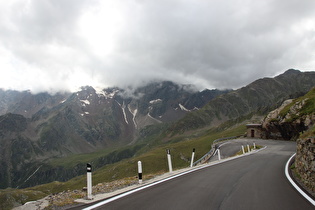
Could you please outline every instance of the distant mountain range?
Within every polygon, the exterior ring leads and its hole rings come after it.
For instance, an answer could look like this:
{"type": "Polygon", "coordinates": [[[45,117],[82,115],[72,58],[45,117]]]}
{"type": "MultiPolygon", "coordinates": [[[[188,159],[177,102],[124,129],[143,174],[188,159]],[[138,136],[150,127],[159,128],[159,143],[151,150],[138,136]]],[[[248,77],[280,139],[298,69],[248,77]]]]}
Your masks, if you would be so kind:
{"type": "MultiPolygon", "coordinates": [[[[179,85],[169,81],[152,83],[132,91],[119,88],[108,88],[100,91],[88,86],[75,93],[61,93],[54,95],[43,93],[34,95],[30,92],[6,91],[0,90],[0,168],[0,188],[13,187],[24,187],[56,180],[64,181],[75,176],[84,173],[84,166],[76,167],[71,171],[66,171],[58,166],[54,168],[45,163],[52,158],[63,157],[73,154],[79,154],[98,151],[103,148],[113,148],[135,143],[140,141],[146,128],[153,125],[166,125],[168,135],[174,135],[206,127],[211,128],[228,121],[247,117],[254,114],[264,114],[279,106],[285,99],[297,97],[306,94],[315,84],[315,72],[301,72],[297,70],[289,70],[274,78],[263,78],[237,90],[212,90],[196,91],[191,85],[179,85]]],[[[108,160],[101,160],[107,162],[113,162],[126,157],[125,154],[108,160]]],[[[132,156],[136,151],[128,151],[128,155],[132,156]]]]}
{"type": "Polygon", "coordinates": [[[38,163],[54,157],[63,157],[68,155],[92,152],[102,149],[126,145],[136,141],[141,130],[149,125],[173,122],[181,118],[191,111],[198,110],[218,95],[229,92],[229,90],[205,90],[201,92],[194,90],[192,86],[179,85],[171,82],[161,82],[150,84],[139,88],[132,92],[118,88],[110,88],[98,91],[88,86],[75,93],[61,93],[54,95],[43,93],[34,95],[30,92],[6,91],[0,90],[0,141],[1,145],[0,152],[1,157],[0,164],[3,170],[0,174],[0,188],[22,186],[27,178],[21,174],[28,168],[32,168],[33,171],[37,170],[38,165],[29,166],[34,162],[38,163]]]}
{"type": "Polygon", "coordinates": [[[189,113],[184,117],[170,127],[169,132],[178,133],[182,133],[187,131],[201,128],[207,126],[216,126],[228,121],[237,119],[256,114],[265,115],[270,111],[280,106],[284,100],[291,98],[296,98],[305,94],[313,87],[315,86],[315,72],[301,72],[297,70],[290,69],[284,73],[274,78],[265,78],[259,79],[246,86],[223,95],[221,95],[212,100],[201,109],[195,112],[189,113]]]}

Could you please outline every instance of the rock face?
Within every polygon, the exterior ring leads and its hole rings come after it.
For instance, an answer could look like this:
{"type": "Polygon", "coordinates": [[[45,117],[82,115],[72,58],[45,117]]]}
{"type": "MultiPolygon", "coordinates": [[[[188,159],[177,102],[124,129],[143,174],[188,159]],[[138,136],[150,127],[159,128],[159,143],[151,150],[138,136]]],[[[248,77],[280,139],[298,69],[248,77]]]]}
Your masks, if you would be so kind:
{"type": "Polygon", "coordinates": [[[313,138],[299,139],[297,142],[297,152],[295,162],[295,166],[297,171],[300,176],[301,180],[306,187],[312,192],[315,193],[315,137],[311,137],[313,138]]]}
{"type": "Polygon", "coordinates": [[[266,138],[290,140],[294,140],[297,139],[297,150],[295,162],[295,168],[300,180],[311,193],[315,193],[315,137],[306,137],[309,136],[314,136],[315,132],[314,126],[315,124],[315,88],[314,88],[304,96],[293,100],[291,99],[284,102],[282,106],[268,114],[264,120],[262,125],[265,132],[266,138]]]}
{"type": "Polygon", "coordinates": [[[265,138],[270,139],[292,140],[296,140],[299,136],[299,135],[313,126],[315,122],[315,107],[314,103],[315,97],[315,87],[310,92],[306,94],[306,95],[294,100],[290,99],[285,101],[281,106],[267,115],[262,124],[262,127],[265,133],[265,138]]]}

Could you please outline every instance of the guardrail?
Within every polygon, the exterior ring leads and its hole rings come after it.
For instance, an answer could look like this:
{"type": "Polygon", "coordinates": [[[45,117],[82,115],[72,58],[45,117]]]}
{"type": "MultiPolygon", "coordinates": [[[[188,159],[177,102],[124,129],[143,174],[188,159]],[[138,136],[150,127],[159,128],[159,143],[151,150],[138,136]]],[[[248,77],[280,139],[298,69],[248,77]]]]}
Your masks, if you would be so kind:
{"type": "Polygon", "coordinates": [[[242,137],[242,135],[238,136],[236,136],[230,137],[220,138],[213,141],[210,151],[207,153],[202,157],[193,163],[194,167],[195,166],[199,164],[202,164],[209,160],[214,154],[217,148],[216,145],[219,141],[220,142],[227,140],[236,139],[240,137],[242,137]]]}

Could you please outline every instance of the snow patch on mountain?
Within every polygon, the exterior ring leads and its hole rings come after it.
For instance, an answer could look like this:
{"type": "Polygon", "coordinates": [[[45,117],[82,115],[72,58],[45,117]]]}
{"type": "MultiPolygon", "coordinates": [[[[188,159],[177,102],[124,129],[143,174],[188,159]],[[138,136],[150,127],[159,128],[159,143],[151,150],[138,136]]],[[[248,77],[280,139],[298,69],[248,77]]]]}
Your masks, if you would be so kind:
{"type": "Polygon", "coordinates": [[[181,104],[179,104],[179,106],[181,109],[181,110],[190,112],[191,111],[186,108],[181,104]]]}
{"type": "Polygon", "coordinates": [[[121,104],[117,101],[116,101],[122,109],[123,115],[124,115],[124,119],[127,125],[128,123],[129,125],[128,119],[127,121],[127,116],[125,110],[126,106],[124,101],[123,100],[123,104],[121,104]]]}
{"type": "Polygon", "coordinates": [[[148,103],[153,104],[160,102],[162,102],[162,99],[155,99],[157,100],[152,100],[148,103]]]}
{"type": "Polygon", "coordinates": [[[123,113],[126,124],[129,124],[129,122],[128,122],[125,110],[126,106],[125,107],[125,102],[123,102],[123,104],[121,108],[122,108],[123,113]]]}
{"type": "Polygon", "coordinates": [[[100,96],[104,96],[106,100],[107,99],[111,99],[115,97],[114,96],[120,91],[118,89],[114,89],[110,91],[103,90],[101,91],[97,91],[97,94],[100,96]]]}
{"type": "Polygon", "coordinates": [[[133,122],[135,126],[136,130],[137,128],[137,124],[135,119],[138,111],[138,109],[132,110],[129,104],[128,103],[128,108],[130,112],[131,114],[132,112],[133,118],[133,122]]]}
{"type": "Polygon", "coordinates": [[[82,106],[90,105],[90,101],[86,100],[79,100],[82,102],[82,106]]]}

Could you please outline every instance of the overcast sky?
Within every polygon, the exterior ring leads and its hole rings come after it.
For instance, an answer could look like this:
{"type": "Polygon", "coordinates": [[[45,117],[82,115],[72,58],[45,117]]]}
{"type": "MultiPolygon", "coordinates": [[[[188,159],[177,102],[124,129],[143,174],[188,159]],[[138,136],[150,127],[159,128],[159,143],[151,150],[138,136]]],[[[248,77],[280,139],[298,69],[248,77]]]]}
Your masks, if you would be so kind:
{"type": "Polygon", "coordinates": [[[200,89],[209,88],[240,88],[259,78],[275,76],[290,68],[294,68],[304,71],[315,70],[315,0],[144,0],[11,0],[0,2],[0,88],[22,90],[28,89],[34,92],[45,91],[75,90],[78,86],[91,85],[95,87],[128,86],[135,86],[154,80],[170,80],[185,84],[196,84],[200,89]]]}

